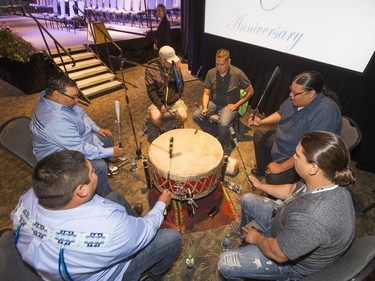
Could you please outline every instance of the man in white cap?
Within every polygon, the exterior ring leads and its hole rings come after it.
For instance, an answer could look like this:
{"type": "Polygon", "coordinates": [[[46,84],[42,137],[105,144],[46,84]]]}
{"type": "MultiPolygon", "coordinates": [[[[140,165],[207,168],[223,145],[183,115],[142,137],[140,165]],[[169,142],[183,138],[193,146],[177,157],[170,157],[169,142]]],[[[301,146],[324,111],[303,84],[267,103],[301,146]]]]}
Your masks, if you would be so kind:
{"type": "Polygon", "coordinates": [[[184,123],[187,119],[187,106],[181,98],[183,91],[184,83],[180,67],[180,59],[176,56],[175,51],[171,46],[163,46],[159,51],[159,57],[152,60],[148,63],[145,74],[145,80],[147,92],[149,97],[152,102],[148,109],[151,115],[151,119],[154,125],[159,130],[160,134],[165,131],[162,120],[162,115],[168,112],[174,114],[176,114],[177,118],[174,128],[182,128],[184,123]]]}

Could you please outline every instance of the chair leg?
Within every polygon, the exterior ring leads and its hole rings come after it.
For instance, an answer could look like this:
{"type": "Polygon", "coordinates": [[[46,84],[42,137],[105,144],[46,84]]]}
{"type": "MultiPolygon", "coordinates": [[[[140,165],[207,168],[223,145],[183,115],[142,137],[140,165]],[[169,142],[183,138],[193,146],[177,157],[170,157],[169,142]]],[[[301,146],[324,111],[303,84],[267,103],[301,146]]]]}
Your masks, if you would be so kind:
{"type": "MultiPolygon", "coordinates": [[[[366,207],[362,210],[361,209],[360,213],[364,214],[368,211],[374,208],[375,208],[375,202],[372,203],[366,207]]],[[[375,193],[375,189],[374,190],[373,188],[372,193],[375,193]]]]}
{"type": "Polygon", "coordinates": [[[374,208],[375,206],[375,202],[372,203],[368,206],[359,212],[361,212],[363,214],[368,213],[366,212],[374,208]]]}

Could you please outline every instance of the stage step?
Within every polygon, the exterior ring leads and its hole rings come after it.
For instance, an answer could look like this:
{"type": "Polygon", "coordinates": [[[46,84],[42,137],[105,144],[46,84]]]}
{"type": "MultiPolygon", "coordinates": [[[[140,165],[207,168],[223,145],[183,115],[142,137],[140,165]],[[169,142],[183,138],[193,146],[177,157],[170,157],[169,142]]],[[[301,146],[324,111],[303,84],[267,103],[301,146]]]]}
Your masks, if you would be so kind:
{"type": "MultiPolygon", "coordinates": [[[[82,52],[87,52],[87,46],[85,45],[75,45],[77,46],[73,46],[65,48],[65,50],[71,53],[82,52]]],[[[51,49],[50,52],[51,50],[51,55],[54,56],[58,56],[58,52],[57,49],[51,49]]],[[[60,51],[61,53],[61,50],[60,51]]]]}
{"type": "Polygon", "coordinates": [[[82,70],[83,71],[78,71],[70,73],[69,76],[70,78],[74,80],[78,80],[89,77],[94,76],[94,75],[103,73],[108,72],[108,68],[105,66],[96,66],[98,67],[94,67],[82,70]]]}
{"type": "Polygon", "coordinates": [[[111,81],[115,79],[115,75],[111,73],[106,73],[97,76],[81,80],[80,81],[76,81],[79,88],[83,89],[84,88],[90,87],[95,85],[109,81],[111,81]]]}
{"type": "MultiPolygon", "coordinates": [[[[97,66],[102,65],[102,64],[101,60],[97,59],[90,59],[88,60],[80,61],[75,64],[75,66],[74,66],[70,63],[65,65],[66,70],[70,73],[71,72],[80,71],[80,70],[92,67],[96,67],[97,66]]],[[[63,72],[64,70],[64,69],[63,65],[59,65],[59,67],[63,72]]]]}
{"type": "Polygon", "coordinates": [[[87,98],[87,102],[89,102],[88,97],[92,97],[113,92],[123,88],[122,82],[118,80],[114,73],[98,58],[92,50],[85,45],[79,45],[75,46],[67,47],[65,49],[75,59],[75,64],[73,67],[71,58],[66,54],[60,58],[56,49],[51,50],[52,59],[54,63],[62,72],[67,74],[70,78],[76,82],[78,87],[82,93],[87,98]]]}
{"type": "MultiPolygon", "coordinates": [[[[91,52],[85,52],[81,53],[78,53],[72,54],[73,59],[77,62],[78,61],[95,58],[94,57],[96,56],[91,52]]],[[[70,56],[65,55],[61,57],[63,58],[58,57],[54,57],[53,59],[56,64],[60,65],[64,62],[65,63],[71,63],[72,60],[70,56]]]]}
{"type": "Polygon", "coordinates": [[[82,90],[81,92],[87,97],[92,97],[90,96],[98,95],[104,93],[111,92],[114,90],[118,90],[122,88],[123,87],[122,82],[117,80],[113,80],[113,81],[108,82],[97,86],[82,90]]]}

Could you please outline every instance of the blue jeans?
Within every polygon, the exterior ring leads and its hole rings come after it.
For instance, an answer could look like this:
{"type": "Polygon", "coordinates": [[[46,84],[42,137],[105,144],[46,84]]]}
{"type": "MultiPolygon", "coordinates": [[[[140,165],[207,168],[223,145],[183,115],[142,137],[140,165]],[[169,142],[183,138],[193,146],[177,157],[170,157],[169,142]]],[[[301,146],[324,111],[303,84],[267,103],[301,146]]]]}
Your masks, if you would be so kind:
{"type": "MultiPolygon", "coordinates": [[[[272,129],[265,129],[259,128],[255,130],[253,139],[256,161],[257,169],[264,173],[268,164],[273,161],[271,154],[272,147],[276,137],[276,130],[272,129]]],[[[294,167],[279,173],[275,174],[266,174],[266,182],[270,184],[280,184],[293,183],[298,182],[300,178],[294,168],[294,167]]],[[[282,161],[277,163],[282,163],[282,161]]]]}
{"type": "MultiPolygon", "coordinates": [[[[106,197],[112,190],[108,182],[108,168],[107,159],[94,159],[90,161],[98,177],[98,182],[97,186],[96,191],[97,194],[102,197],[106,197]]],[[[110,136],[104,136],[97,134],[96,134],[100,140],[102,143],[103,141],[103,147],[112,147],[113,145],[113,138],[110,136]]]]}
{"type": "MultiPolygon", "coordinates": [[[[244,280],[248,278],[250,279],[269,280],[299,280],[303,277],[289,265],[280,265],[269,259],[263,255],[256,245],[249,245],[222,253],[219,259],[218,268],[225,279],[230,280],[244,280]]],[[[241,202],[242,213],[241,226],[245,225],[254,219],[265,231],[267,237],[271,237],[271,233],[269,231],[272,221],[272,212],[277,205],[276,202],[268,198],[256,195],[251,193],[247,193],[242,197],[241,202]]]]}
{"type": "Polygon", "coordinates": [[[202,109],[202,105],[195,111],[193,115],[193,119],[199,126],[203,131],[208,133],[215,137],[216,136],[224,149],[226,142],[229,131],[229,127],[231,123],[236,116],[238,111],[231,111],[227,109],[227,106],[220,106],[216,105],[210,100],[208,106],[208,111],[206,116],[202,117],[201,113],[202,109]],[[209,120],[210,116],[214,115],[219,114],[219,124],[217,125],[214,124],[209,120]]]}
{"type": "Polygon", "coordinates": [[[130,281],[138,281],[143,272],[148,271],[155,275],[161,275],[166,272],[178,254],[181,247],[182,241],[181,235],[177,230],[171,229],[160,229],[151,243],[134,255],[128,267],[123,276],[123,280],[130,281]]]}

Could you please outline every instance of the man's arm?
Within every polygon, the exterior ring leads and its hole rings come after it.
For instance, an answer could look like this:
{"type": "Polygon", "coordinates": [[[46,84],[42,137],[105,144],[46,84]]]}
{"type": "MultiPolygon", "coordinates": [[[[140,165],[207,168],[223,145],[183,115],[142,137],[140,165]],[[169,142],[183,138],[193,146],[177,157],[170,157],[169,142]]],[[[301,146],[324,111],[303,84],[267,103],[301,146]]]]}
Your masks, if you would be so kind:
{"type": "Polygon", "coordinates": [[[265,172],[268,174],[276,174],[285,171],[294,167],[294,157],[292,156],[287,160],[281,163],[271,162],[268,164],[265,172]]]}
{"type": "Polygon", "coordinates": [[[262,119],[257,116],[256,115],[253,121],[252,118],[252,114],[249,118],[248,123],[249,126],[253,125],[258,126],[264,125],[277,123],[280,121],[281,117],[281,116],[278,112],[274,112],[274,113],[263,119],[262,119]]]}
{"type": "Polygon", "coordinates": [[[154,238],[160,226],[164,220],[164,210],[170,205],[171,199],[171,191],[166,191],[159,196],[158,200],[148,214],[143,217],[134,217],[130,215],[119,214],[119,221],[116,230],[117,234],[114,238],[113,244],[118,248],[118,256],[115,258],[121,259],[132,255],[148,245],[154,238]]]}
{"type": "MultiPolygon", "coordinates": [[[[74,122],[70,122],[66,119],[59,119],[54,122],[45,126],[46,141],[56,146],[63,148],[63,149],[80,151],[86,158],[90,160],[103,158],[114,157],[114,152],[112,147],[105,148],[100,145],[100,143],[91,143],[87,142],[88,135],[93,133],[88,131],[82,135],[78,130],[74,122]]],[[[88,138],[91,140],[91,137],[88,138]]]]}
{"type": "MultiPolygon", "coordinates": [[[[246,93],[236,104],[234,104],[233,110],[237,110],[238,108],[252,97],[254,93],[254,90],[251,84],[245,89],[246,93]]],[[[228,109],[232,110],[229,108],[228,108],[228,109]]]]}
{"type": "Polygon", "coordinates": [[[250,176],[249,177],[248,184],[253,188],[260,190],[270,195],[275,198],[284,200],[291,196],[296,187],[296,184],[291,184],[273,185],[261,182],[256,177],[250,176]]]}
{"type": "Polygon", "coordinates": [[[210,94],[211,90],[207,88],[204,88],[203,94],[202,97],[202,115],[205,116],[207,114],[208,110],[208,106],[210,98],[210,94]]]}
{"type": "Polygon", "coordinates": [[[280,263],[286,262],[289,260],[284,254],[281,250],[277,242],[277,238],[268,238],[266,237],[254,230],[249,226],[245,226],[244,228],[243,226],[244,233],[248,233],[247,234],[245,238],[246,242],[256,245],[264,255],[270,259],[280,263]]]}
{"type": "Polygon", "coordinates": [[[148,95],[152,103],[160,110],[164,104],[163,103],[159,97],[157,92],[158,88],[156,84],[155,77],[153,74],[157,70],[146,69],[145,76],[145,81],[147,92],[148,95]]]}

